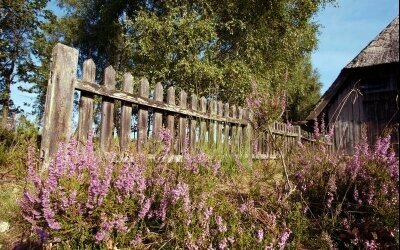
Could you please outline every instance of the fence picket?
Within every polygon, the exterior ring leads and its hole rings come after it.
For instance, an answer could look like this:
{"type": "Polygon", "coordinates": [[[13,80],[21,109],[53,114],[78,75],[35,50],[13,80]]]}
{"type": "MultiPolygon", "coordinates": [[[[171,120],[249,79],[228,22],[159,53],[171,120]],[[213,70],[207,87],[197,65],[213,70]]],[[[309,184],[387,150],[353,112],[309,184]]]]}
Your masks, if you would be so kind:
{"type": "Polygon", "coordinates": [[[74,85],[76,81],[76,76],[78,60],[78,50],[69,47],[59,43],[52,49],[52,62],[50,75],[47,88],[47,93],[45,105],[44,119],[41,146],[41,151],[40,153],[44,160],[43,168],[47,168],[50,158],[57,152],[57,148],[59,143],[67,140],[70,136],[72,117],[74,85]]]}
{"type": "MultiPolygon", "coordinates": [[[[205,120],[203,118],[200,122],[200,142],[203,144],[207,142],[207,124],[205,120]]],[[[201,113],[202,112],[204,115],[207,111],[207,102],[205,97],[201,97],[200,102],[201,113]]]]}
{"type": "MultiPolygon", "coordinates": [[[[109,152],[111,148],[112,138],[113,138],[114,120],[114,100],[110,98],[103,98],[102,105],[101,127],[100,136],[100,147],[102,152],[109,152]]],[[[112,66],[108,66],[104,72],[104,85],[107,89],[111,90],[115,89],[116,81],[115,79],[116,73],[112,66]]]]}
{"type": "MultiPolygon", "coordinates": [[[[139,153],[143,149],[144,145],[147,141],[148,121],[148,111],[146,107],[140,106],[139,105],[138,118],[138,134],[137,141],[138,139],[137,145],[139,153]]],[[[140,81],[139,96],[144,98],[148,98],[149,96],[149,83],[147,79],[143,77],[140,81]]]]}
{"type": "MultiPolygon", "coordinates": [[[[208,139],[210,147],[216,146],[215,145],[215,138],[216,134],[215,127],[216,123],[212,120],[210,120],[209,123],[209,128],[208,139]]],[[[210,117],[215,117],[216,112],[215,111],[216,105],[216,101],[214,100],[210,100],[209,105],[209,109],[208,111],[210,115],[210,117]]]]}
{"type": "MultiPolygon", "coordinates": [[[[231,133],[231,148],[232,152],[236,152],[237,138],[237,126],[236,124],[232,124],[231,133]]],[[[237,110],[235,105],[233,105],[232,107],[231,105],[231,110],[232,118],[236,119],[237,117],[237,110]]]]}
{"type": "MultiPolygon", "coordinates": [[[[159,111],[155,110],[154,112],[153,123],[153,136],[155,139],[159,139],[159,134],[160,130],[162,127],[162,113],[159,111]]],[[[161,83],[159,82],[158,82],[155,87],[154,100],[159,102],[163,102],[163,88],[161,83]]]]}
{"type": "MultiPolygon", "coordinates": [[[[243,144],[243,130],[241,125],[238,125],[237,132],[237,149],[238,151],[242,148],[243,144]]],[[[242,107],[238,107],[238,119],[242,120],[243,118],[243,111],[242,107]]]]}
{"type": "Polygon", "coordinates": [[[245,109],[244,115],[248,121],[250,121],[248,125],[246,125],[244,133],[244,139],[245,147],[248,151],[249,157],[251,157],[252,153],[252,147],[251,143],[252,133],[252,127],[251,123],[253,120],[253,114],[249,109],[245,109]]]}
{"type": "MultiPolygon", "coordinates": [[[[230,133],[230,124],[227,122],[225,122],[224,131],[224,148],[228,150],[229,149],[230,137],[229,139],[230,133]]],[[[230,111],[229,107],[229,103],[225,103],[224,106],[224,117],[229,118],[229,111],[230,111]]]]}
{"type": "MultiPolygon", "coordinates": [[[[83,143],[87,141],[89,132],[91,131],[94,117],[93,112],[94,104],[93,100],[94,96],[92,93],[82,92],[80,97],[79,108],[79,115],[77,133],[77,139],[79,144],[83,146],[83,143]]],[[[92,59],[84,60],[83,67],[83,80],[91,82],[95,82],[96,67],[94,62],[92,59]]]]}
{"type": "MultiPolygon", "coordinates": [[[[122,151],[126,150],[129,142],[130,134],[131,130],[132,110],[132,104],[131,104],[127,102],[122,102],[121,112],[120,133],[120,141],[119,139],[120,147],[121,151],[122,151]]],[[[133,76],[129,73],[125,73],[123,79],[123,91],[128,93],[132,93],[133,91],[133,76]]]]}
{"type": "MultiPolygon", "coordinates": [[[[179,135],[178,152],[181,153],[182,153],[186,145],[185,146],[187,135],[186,137],[187,123],[187,118],[183,116],[182,115],[179,119],[179,135]]],[[[180,95],[180,108],[185,109],[187,108],[187,95],[185,91],[181,90],[180,95]]]]}
{"type": "MultiPolygon", "coordinates": [[[[194,151],[196,144],[196,131],[197,121],[195,117],[192,117],[190,121],[190,129],[189,133],[190,143],[190,148],[192,152],[194,151]]],[[[192,94],[191,99],[191,108],[193,111],[197,111],[198,103],[198,97],[194,94],[192,94]]]]}
{"type": "MultiPolygon", "coordinates": [[[[171,135],[171,139],[172,145],[170,150],[170,154],[174,154],[175,146],[175,118],[173,114],[169,113],[167,117],[167,127],[169,130],[171,135]]],[[[167,103],[171,105],[176,105],[175,100],[175,88],[171,86],[171,87],[168,88],[167,93],[167,103]]]]}
{"type": "MultiPolygon", "coordinates": [[[[222,136],[223,132],[223,123],[221,122],[217,122],[217,136],[216,140],[217,142],[217,146],[220,147],[222,146],[223,138],[222,136]]],[[[223,115],[223,105],[222,101],[219,101],[217,105],[217,116],[222,117],[223,115]]]]}

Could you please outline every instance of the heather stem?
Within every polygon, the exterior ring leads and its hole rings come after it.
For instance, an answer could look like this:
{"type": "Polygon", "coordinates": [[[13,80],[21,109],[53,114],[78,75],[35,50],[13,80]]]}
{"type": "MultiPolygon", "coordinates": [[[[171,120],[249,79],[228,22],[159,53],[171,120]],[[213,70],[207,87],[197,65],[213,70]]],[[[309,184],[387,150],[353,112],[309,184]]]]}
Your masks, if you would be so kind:
{"type": "Polygon", "coordinates": [[[272,132],[269,126],[268,125],[267,129],[270,136],[272,140],[272,144],[275,150],[277,150],[280,157],[281,163],[282,161],[282,165],[284,172],[284,174],[286,179],[286,183],[289,188],[289,192],[288,197],[294,190],[291,185],[288,174],[287,169],[286,163],[282,152],[280,148],[276,146],[276,142],[274,137],[273,136],[272,132]]]}

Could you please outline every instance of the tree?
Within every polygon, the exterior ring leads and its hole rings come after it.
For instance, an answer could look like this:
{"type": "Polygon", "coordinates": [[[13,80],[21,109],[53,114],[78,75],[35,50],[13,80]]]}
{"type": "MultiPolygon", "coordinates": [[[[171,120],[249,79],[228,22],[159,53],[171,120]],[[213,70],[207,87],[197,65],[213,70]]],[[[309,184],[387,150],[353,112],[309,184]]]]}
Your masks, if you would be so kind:
{"type": "MultiPolygon", "coordinates": [[[[99,0],[59,0],[59,5],[68,13],[58,21],[63,42],[80,49],[80,61],[89,58],[93,58],[99,70],[98,77],[102,76],[101,70],[111,64],[119,71],[131,71],[135,77],[148,77],[151,83],[161,81],[165,86],[174,85],[187,91],[240,105],[249,93],[251,82],[257,82],[265,91],[276,92],[286,91],[289,105],[309,105],[319,94],[319,85],[318,76],[310,67],[309,56],[317,44],[316,34],[319,26],[312,22],[312,16],[330,0],[241,0],[237,1],[225,0],[188,0],[176,1],[138,0],[134,1],[122,0],[111,1],[99,0]],[[296,90],[311,90],[310,95],[300,96],[296,90]]],[[[301,106],[299,111],[288,113],[298,120],[304,110],[301,106]]]]}
{"type": "Polygon", "coordinates": [[[10,98],[11,89],[11,85],[17,82],[27,82],[32,74],[36,69],[32,52],[32,39],[38,31],[40,23],[48,17],[49,11],[45,10],[48,0],[5,0],[0,7],[0,85],[2,109],[2,128],[6,127],[8,117],[10,113],[10,109],[13,104],[10,98]]]}
{"type": "Polygon", "coordinates": [[[293,121],[301,121],[305,119],[313,108],[315,104],[320,99],[320,94],[321,84],[319,80],[319,75],[317,71],[312,68],[311,59],[309,56],[306,56],[298,63],[295,66],[290,72],[289,80],[291,81],[288,87],[287,94],[288,98],[287,103],[288,118],[293,121]]]}

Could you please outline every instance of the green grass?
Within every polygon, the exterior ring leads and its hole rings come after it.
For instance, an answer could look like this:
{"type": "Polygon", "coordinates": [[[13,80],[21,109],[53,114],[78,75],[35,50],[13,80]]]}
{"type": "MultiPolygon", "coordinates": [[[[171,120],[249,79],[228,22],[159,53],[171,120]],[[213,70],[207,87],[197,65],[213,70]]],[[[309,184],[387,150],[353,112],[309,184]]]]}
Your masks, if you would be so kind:
{"type": "Polygon", "coordinates": [[[4,183],[0,185],[0,222],[5,222],[9,224],[10,228],[6,232],[0,233],[0,249],[10,249],[14,243],[18,241],[24,233],[24,227],[22,226],[19,206],[18,201],[22,194],[23,188],[21,185],[15,182],[8,183],[4,183]]]}

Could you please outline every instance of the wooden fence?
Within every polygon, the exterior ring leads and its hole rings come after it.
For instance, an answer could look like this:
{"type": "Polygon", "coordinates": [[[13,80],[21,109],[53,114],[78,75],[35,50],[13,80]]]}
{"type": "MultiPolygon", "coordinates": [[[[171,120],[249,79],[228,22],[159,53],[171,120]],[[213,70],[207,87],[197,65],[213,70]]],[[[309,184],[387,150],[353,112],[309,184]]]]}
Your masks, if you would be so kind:
{"type": "Polygon", "coordinates": [[[186,145],[192,150],[200,143],[213,147],[223,147],[232,152],[249,154],[254,158],[272,158],[276,156],[276,152],[272,147],[271,139],[279,141],[282,145],[285,152],[302,140],[312,141],[312,138],[297,126],[289,127],[282,123],[275,123],[271,130],[273,135],[258,133],[252,129],[250,121],[251,112],[246,109],[218,101],[192,95],[188,98],[186,91],[180,91],[177,99],[174,87],[169,87],[164,95],[163,86],[159,83],[155,84],[151,97],[149,82],[145,79],[140,80],[137,94],[133,93],[134,86],[132,74],[124,73],[121,90],[116,89],[116,73],[111,65],[104,70],[103,84],[99,85],[95,81],[96,66],[90,58],[83,63],[81,80],[77,79],[78,57],[78,50],[58,43],[53,49],[51,70],[47,90],[41,148],[41,154],[46,163],[55,154],[58,144],[71,136],[74,91],[80,91],[78,126],[76,133],[78,141],[86,141],[89,131],[93,128],[95,96],[102,96],[100,130],[99,128],[100,148],[103,152],[109,152],[114,135],[114,109],[115,101],[121,101],[119,128],[119,146],[122,151],[126,150],[131,140],[132,116],[137,117],[137,129],[136,138],[138,151],[143,150],[144,146],[150,137],[157,139],[161,128],[165,127],[170,130],[174,143],[173,154],[180,155],[186,145]]]}

